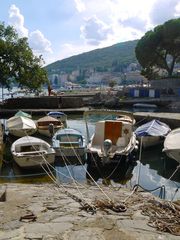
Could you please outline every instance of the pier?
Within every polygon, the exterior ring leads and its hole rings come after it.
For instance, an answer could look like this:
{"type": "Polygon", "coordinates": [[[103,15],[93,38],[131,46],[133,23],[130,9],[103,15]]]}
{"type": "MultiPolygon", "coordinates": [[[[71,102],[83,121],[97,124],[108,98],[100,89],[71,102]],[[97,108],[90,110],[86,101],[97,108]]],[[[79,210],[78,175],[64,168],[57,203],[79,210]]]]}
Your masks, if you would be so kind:
{"type": "MultiPolygon", "coordinates": [[[[61,111],[69,115],[83,115],[84,112],[90,109],[87,107],[84,107],[80,108],[68,108],[60,109],[62,108],[57,108],[35,109],[28,109],[20,108],[20,110],[28,113],[32,115],[33,116],[37,116],[46,115],[48,112],[53,111],[61,111]]],[[[8,118],[13,116],[19,109],[0,109],[1,118],[8,118]]]]}
{"type": "Polygon", "coordinates": [[[133,114],[136,120],[136,122],[143,121],[150,121],[154,119],[157,119],[165,123],[171,127],[172,129],[180,127],[180,113],[174,113],[158,112],[136,112],[133,114]]]}
{"type": "MultiPolygon", "coordinates": [[[[143,121],[150,121],[154,119],[157,119],[168,124],[171,128],[175,128],[180,127],[180,113],[159,112],[136,112],[132,114],[134,115],[134,117],[136,120],[136,122],[143,121]]],[[[83,115],[84,112],[90,109],[88,108],[90,107],[82,107],[80,108],[63,108],[65,109],[58,108],[54,109],[50,108],[44,109],[21,109],[21,110],[30,114],[33,116],[37,116],[46,115],[48,112],[53,111],[61,111],[67,114],[68,115],[83,115]]],[[[0,109],[1,118],[8,118],[13,116],[18,110],[19,109],[0,109]]]]}

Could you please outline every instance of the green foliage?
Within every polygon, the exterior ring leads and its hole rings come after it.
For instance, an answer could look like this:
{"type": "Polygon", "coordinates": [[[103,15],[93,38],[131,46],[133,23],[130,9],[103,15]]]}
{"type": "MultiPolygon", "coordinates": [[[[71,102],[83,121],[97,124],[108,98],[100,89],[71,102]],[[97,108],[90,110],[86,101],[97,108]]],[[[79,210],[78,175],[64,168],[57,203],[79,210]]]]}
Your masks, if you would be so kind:
{"type": "Polygon", "coordinates": [[[43,61],[42,56],[37,57],[33,55],[33,53],[27,42],[27,38],[19,38],[16,32],[13,27],[9,26],[5,27],[4,23],[0,23],[0,84],[5,87],[9,88],[12,84],[14,82],[19,84],[20,87],[25,86],[30,89],[34,90],[40,88],[42,84],[48,83],[47,73],[42,67],[43,61]]]}
{"type": "Polygon", "coordinates": [[[175,64],[180,61],[180,18],[176,19],[173,19],[166,22],[162,25],[159,25],[152,30],[147,32],[138,42],[136,46],[135,51],[137,59],[143,68],[142,73],[143,74],[150,79],[158,76],[157,72],[161,69],[165,70],[170,78],[172,76],[175,64]]]}
{"type": "Polygon", "coordinates": [[[109,83],[109,87],[113,88],[117,83],[115,80],[110,80],[109,83]]]}
{"type": "Polygon", "coordinates": [[[96,71],[105,72],[103,71],[113,70],[112,64],[116,61],[118,64],[119,70],[123,68],[125,64],[127,65],[133,62],[137,62],[135,55],[135,47],[137,43],[137,40],[134,41],[130,41],[113,45],[113,46],[95,50],[67,58],[60,61],[55,62],[45,67],[50,75],[50,73],[56,73],[65,72],[67,73],[77,69],[95,69],[96,71]]]}

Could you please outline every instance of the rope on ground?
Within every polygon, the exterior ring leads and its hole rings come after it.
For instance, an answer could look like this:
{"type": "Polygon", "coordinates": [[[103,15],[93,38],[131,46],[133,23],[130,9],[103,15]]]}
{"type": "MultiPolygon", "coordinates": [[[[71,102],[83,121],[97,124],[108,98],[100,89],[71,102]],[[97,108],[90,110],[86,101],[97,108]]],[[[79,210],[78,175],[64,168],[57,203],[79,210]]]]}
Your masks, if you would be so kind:
{"type": "Polygon", "coordinates": [[[167,232],[177,236],[180,236],[180,205],[176,204],[178,203],[165,202],[161,203],[161,202],[154,200],[152,200],[146,203],[141,207],[142,213],[143,214],[147,216],[149,216],[149,224],[151,227],[155,227],[158,230],[163,232],[167,232]]]}

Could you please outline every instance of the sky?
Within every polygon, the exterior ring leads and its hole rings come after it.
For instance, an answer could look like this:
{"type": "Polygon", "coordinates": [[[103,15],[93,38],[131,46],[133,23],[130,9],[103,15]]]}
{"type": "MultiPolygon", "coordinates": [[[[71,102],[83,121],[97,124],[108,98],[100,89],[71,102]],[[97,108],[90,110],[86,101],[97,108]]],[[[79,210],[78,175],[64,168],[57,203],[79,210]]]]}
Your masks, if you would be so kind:
{"type": "Polygon", "coordinates": [[[180,0],[0,0],[0,22],[4,22],[6,26],[11,25],[16,29],[20,37],[27,37],[29,45],[33,50],[34,54],[38,55],[42,55],[46,65],[65,58],[95,49],[106,47],[118,43],[141,38],[147,31],[152,29],[156,26],[170,19],[180,17],[180,0]]]}

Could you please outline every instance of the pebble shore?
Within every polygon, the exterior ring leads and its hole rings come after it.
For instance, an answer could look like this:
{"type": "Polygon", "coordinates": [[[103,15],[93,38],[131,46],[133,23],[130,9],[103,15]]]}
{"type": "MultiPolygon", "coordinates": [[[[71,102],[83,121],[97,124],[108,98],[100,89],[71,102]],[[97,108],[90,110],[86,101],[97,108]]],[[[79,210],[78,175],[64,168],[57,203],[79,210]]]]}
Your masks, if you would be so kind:
{"type": "Polygon", "coordinates": [[[141,210],[141,206],[147,201],[156,199],[149,193],[136,191],[132,195],[132,191],[125,188],[116,188],[112,186],[104,186],[102,185],[100,189],[96,186],[91,186],[86,184],[76,187],[69,184],[58,187],[51,183],[43,184],[26,184],[8,183],[6,184],[1,184],[0,219],[0,240],[20,240],[24,239],[29,240],[91,240],[141,240],[175,240],[180,238],[167,232],[162,232],[148,225],[149,220],[149,216],[142,215],[141,210]],[[115,212],[110,209],[97,208],[96,214],[92,214],[80,208],[80,203],[76,201],[65,193],[68,193],[90,204],[98,200],[105,201],[109,198],[118,204],[126,200],[125,204],[128,209],[124,212],[115,212]]]}

